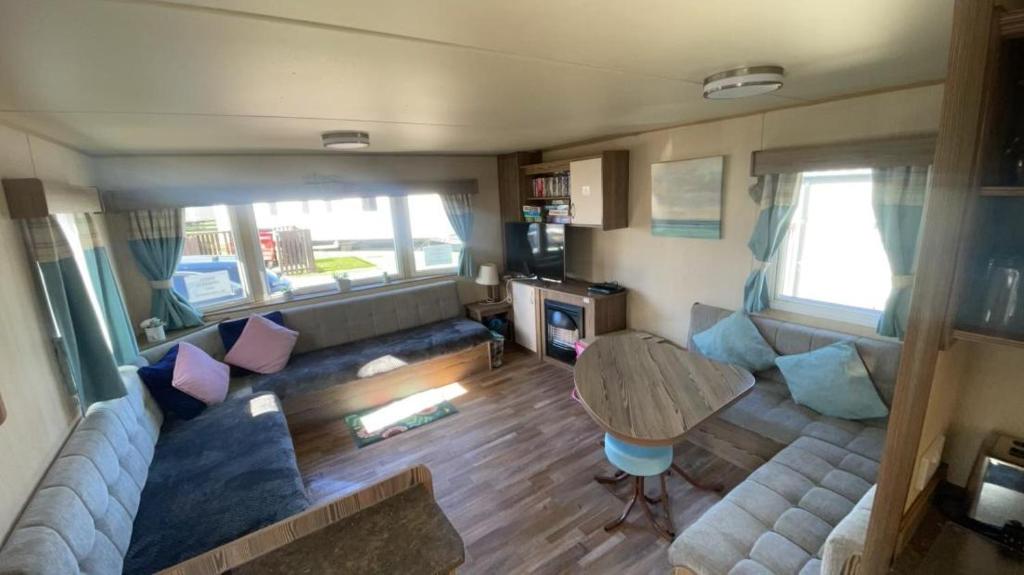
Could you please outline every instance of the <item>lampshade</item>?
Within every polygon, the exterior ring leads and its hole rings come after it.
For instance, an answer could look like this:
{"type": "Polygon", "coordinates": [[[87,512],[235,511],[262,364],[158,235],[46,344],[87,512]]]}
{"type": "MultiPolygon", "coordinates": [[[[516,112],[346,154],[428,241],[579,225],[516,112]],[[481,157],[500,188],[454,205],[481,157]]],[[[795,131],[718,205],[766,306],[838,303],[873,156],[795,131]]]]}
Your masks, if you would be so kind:
{"type": "Polygon", "coordinates": [[[492,263],[487,263],[479,265],[478,275],[475,281],[478,284],[488,286],[495,286],[500,284],[497,267],[497,265],[492,263]]]}

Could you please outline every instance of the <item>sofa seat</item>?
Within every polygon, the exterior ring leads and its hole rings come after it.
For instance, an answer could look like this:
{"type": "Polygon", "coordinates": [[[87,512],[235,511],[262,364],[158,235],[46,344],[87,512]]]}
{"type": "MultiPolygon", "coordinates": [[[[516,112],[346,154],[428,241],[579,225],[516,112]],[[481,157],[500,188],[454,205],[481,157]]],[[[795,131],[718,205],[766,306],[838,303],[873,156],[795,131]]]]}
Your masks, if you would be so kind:
{"type": "MultiPolygon", "coordinates": [[[[814,436],[801,436],[753,473],[679,536],[670,547],[670,560],[673,565],[684,565],[699,575],[816,575],[820,573],[823,547],[830,534],[872,487],[878,471],[879,460],[814,436]]],[[[880,453],[883,437],[868,433],[850,441],[859,452],[880,453]]]]}
{"type": "Polygon", "coordinates": [[[131,543],[124,559],[124,573],[150,573],[175,564],[302,511],[309,506],[285,418],[277,398],[270,394],[260,394],[245,398],[235,398],[207,409],[197,418],[186,421],[166,419],[161,430],[133,526],[131,543]]]}
{"type": "Polygon", "coordinates": [[[879,419],[856,421],[825,416],[812,409],[796,404],[784,383],[759,378],[750,392],[734,405],[723,411],[719,417],[729,423],[768,438],[782,445],[789,445],[801,437],[814,437],[876,461],[880,460],[885,437],[887,419],[879,419]]]}
{"type": "Polygon", "coordinates": [[[296,395],[319,391],[343,383],[389,372],[409,364],[460,351],[491,340],[491,333],[482,324],[462,318],[452,318],[408,329],[293,356],[287,367],[279,373],[249,375],[238,382],[250,386],[254,392],[270,391],[283,399],[296,395]]]}

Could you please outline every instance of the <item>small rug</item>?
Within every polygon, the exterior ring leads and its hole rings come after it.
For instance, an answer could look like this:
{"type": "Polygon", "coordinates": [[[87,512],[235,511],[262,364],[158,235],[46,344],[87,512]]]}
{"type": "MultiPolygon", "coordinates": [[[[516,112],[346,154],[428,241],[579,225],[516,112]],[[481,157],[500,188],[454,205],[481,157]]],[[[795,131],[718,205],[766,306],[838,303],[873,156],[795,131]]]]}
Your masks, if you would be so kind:
{"type": "Polygon", "coordinates": [[[373,433],[369,433],[365,430],[361,417],[387,406],[377,407],[349,414],[344,417],[344,422],[350,431],[357,446],[362,448],[408,431],[428,424],[458,412],[453,404],[446,400],[432,406],[428,407],[412,415],[391,424],[373,433]]]}

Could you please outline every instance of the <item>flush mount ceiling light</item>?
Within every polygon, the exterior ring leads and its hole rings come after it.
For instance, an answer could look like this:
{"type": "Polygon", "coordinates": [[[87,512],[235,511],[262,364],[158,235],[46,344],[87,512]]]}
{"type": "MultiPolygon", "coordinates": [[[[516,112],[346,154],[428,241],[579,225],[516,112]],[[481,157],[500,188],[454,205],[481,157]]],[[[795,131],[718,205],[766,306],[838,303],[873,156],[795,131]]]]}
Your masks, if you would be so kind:
{"type": "Polygon", "coordinates": [[[732,99],[753,96],[767,93],[777,90],[782,87],[784,70],[781,66],[753,66],[734,69],[709,76],[704,80],[703,89],[703,96],[708,99],[732,99]]]}
{"type": "Polygon", "coordinates": [[[365,148],[369,146],[369,133],[358,131],[337,131],[323,133],[321,137],[324,148],[332,150],[351,150],[365,148]]]}

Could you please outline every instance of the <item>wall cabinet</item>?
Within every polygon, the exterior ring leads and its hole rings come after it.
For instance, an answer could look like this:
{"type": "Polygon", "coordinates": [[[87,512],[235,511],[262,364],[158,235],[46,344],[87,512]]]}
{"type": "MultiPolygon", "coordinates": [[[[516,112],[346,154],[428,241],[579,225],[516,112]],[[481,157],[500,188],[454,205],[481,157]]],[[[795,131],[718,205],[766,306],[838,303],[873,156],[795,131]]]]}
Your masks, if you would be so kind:
{"type": "Polygon", "coordinates": [[[539,212],[542,221],[609,230],[628,227],[629,151],[613,150],[591,156],[537,163],[538,153],[520,152],[498,156],[498,175],[502,217],[504,222],[525,222],[524,207],[539,212]],[[568,214],[563,216],[567,204],[568,214]]]}

